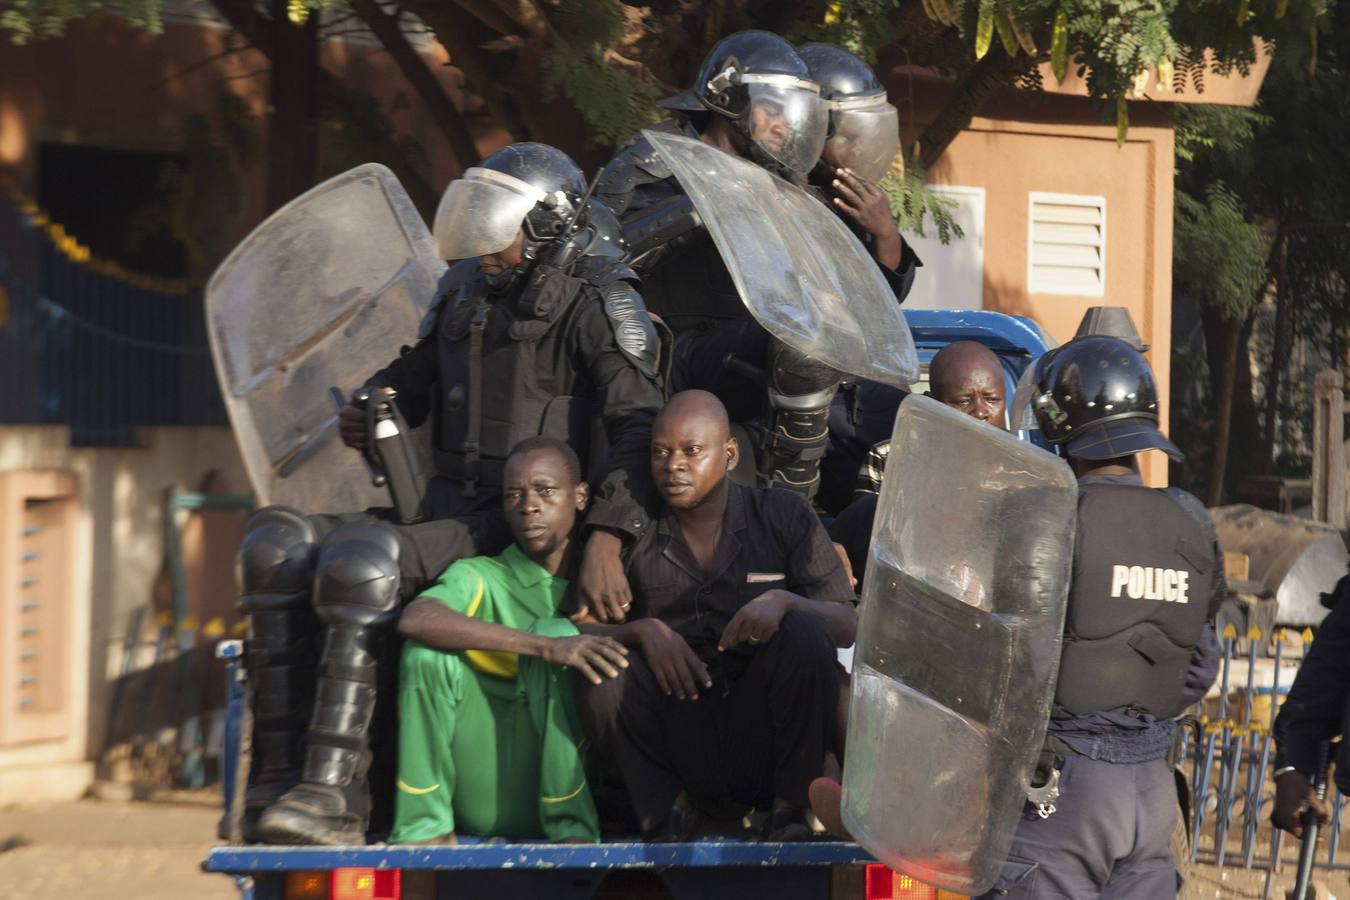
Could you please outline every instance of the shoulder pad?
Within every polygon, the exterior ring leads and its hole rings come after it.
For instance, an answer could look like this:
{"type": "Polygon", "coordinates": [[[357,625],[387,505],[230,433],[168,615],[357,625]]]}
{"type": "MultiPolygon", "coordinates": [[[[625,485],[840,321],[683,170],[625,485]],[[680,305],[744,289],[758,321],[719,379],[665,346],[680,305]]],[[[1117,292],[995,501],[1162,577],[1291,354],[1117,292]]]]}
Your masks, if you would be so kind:
{"type": "Polygon", "coordinates": [[[599,287],[605,312],[620,350],[646,375],[653,377],[657,374],[660,349],[659,338],[641,296],[630,282],[623,280],[617,280],[599,287]]]}
{"type": "Polygon", "coordinates": [[[596,196],[620,218],[626,212],[634,190],[640,185],[663,180],[673,177],[673,173],[645,137],[639,135],[631,144],[621,151],[604,167],[595,191],[596,196]]]}
{"type": "Polygon", "coordinates": [[[621,259],[597,256],[587,256],[580,259],[572,272],[574,276],[598,288],[602,288],[620,281],[625,281],[635,288],[640,287],[641,281],[640,276],[621,259]]]}
{"type": "Polygon", "coordinates": [[[449,266],[438,281],[436,297],[424,315],[419,327],[417,336],[419,340],[427,338],[434,332],[436,323],[442,311],[447,305],[448,298],[458,295],[465,286],[473,282],[479,274],[478,259],[460,260],[449,266]]]}

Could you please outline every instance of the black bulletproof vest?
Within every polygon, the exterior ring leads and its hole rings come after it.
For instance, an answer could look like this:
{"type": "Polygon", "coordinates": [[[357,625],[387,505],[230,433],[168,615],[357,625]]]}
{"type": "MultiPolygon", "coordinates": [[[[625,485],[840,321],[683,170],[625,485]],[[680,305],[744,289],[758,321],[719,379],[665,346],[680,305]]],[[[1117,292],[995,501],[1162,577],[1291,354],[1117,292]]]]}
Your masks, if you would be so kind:
{"type": "Polygon", "coordinates": [[[1129,485],[1081,484],[1073,572],[1055,703],[1057,716],[1095,712],[1127,712],[1171,719],[1182,711],[1182,693],[1192,654],[1206,625],[1217,571],[1211,542],[1202,525],[1164,491],[1129,485]]]}
{"type": "Polygon", "coordinates": [[[545,281],[545,287],[522,299],[512,294],[491,298],[481,277],[467,283],[448,299],[437,328],[439,378],[433,452],[437,475],[495,493],[500,488],[505,459],[516,442],[541,433],[567,441],[585,462],[598,407],[591,401],[595,394],[585,372],[579,371],[572,354],[572,333],[588,284],[560,274],[545,281]]]}

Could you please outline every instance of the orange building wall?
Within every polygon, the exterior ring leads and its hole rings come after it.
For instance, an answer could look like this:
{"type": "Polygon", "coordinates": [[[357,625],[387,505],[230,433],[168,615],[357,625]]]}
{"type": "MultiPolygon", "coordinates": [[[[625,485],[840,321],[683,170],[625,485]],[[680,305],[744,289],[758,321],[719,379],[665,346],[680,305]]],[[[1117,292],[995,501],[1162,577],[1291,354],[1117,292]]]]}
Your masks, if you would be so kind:
{"type": "MultiPolygon", "coordinates": [[[[1102,305],[1126,306],[1150,351],[1147,355],[1160,385],[1160,420],[1166,423],[1169,391],[1174,148],[1170,105],[1144,101],[1130,104],[1131,125],[1125,144],[1117,145],[1116,130],[1082,97],[1008,93],[992,101],[953,142],[928,175],[930,183],[982,187],[985,191],[983,308],[1031,317],[1059,342],[1070,340],[1087,308],[1102,305]],[[1104,298],[1028,292],[1029,195],[1035,191],[1106,197],[1106,288],[1104,298]]],[[[903,96],[915,96],[905,140],[915,140],[947,87],[900,79],[903,96]]],[[[1158,452],[1141,457],[1148,483],[1166,485],[1166,458],[1158,452]]],[[[897,95],[897,84],[890,84],[892,97],[897,95]]]]}

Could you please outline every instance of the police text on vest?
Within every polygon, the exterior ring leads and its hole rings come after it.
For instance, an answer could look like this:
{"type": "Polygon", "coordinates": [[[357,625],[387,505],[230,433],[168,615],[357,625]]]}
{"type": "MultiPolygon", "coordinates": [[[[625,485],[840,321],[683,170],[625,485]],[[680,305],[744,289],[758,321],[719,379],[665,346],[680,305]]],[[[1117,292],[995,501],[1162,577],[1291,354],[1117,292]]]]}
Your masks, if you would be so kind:
{"type": "Polygon", "coordinates": [[[1154,567],[1113,565],[1111,596],[1118,599],[1123,593],[1131,599],[1159,600],[1167,602],[1188,603],[1189,571],[1154,567]]]}

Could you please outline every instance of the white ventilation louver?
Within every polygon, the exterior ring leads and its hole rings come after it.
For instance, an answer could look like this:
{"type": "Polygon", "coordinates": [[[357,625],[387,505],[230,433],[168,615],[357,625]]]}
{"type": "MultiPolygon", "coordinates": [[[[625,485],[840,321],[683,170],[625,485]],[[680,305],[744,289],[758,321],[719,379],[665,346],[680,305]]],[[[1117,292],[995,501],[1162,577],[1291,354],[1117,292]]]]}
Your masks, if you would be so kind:
{"type": "Polygon", "coordinates": [[[1105,296],[1106,203],[1105,197],[1032,192],[1029,196],[1028,263],[1028,293],[1046,293],[1098,297],[1105,296]]]}

